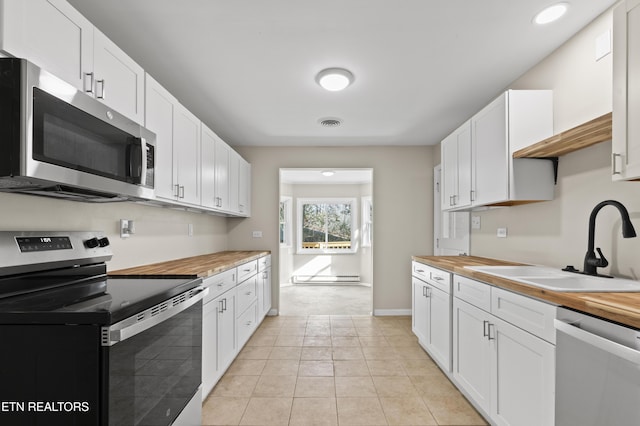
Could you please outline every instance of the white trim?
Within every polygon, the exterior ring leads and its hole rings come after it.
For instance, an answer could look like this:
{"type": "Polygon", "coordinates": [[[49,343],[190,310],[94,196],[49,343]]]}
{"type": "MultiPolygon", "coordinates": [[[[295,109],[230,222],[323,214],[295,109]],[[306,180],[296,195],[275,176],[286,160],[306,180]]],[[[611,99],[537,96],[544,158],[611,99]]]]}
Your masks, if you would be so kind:
{"type": "MultiPolygon", "coordinates": [[[[280,247],[284,248],[288,248],[292,246],[292,229],[293,225],[292,216],[292,206],[293,202],[291,196],[280,196],[280,203],[285,203],[285,213],[284,224],[285,228],[284,243],[280,243],[280,247]]],[[[279,221],[279,227],[281,222],[279,221]]],[[[278,228],[278,234],[280,231],[278,228]]],[[[278,214],[279,217],[279,211],[278,214]]],[[[279,237],[280,240],[280,234],[279,237]]]]}
{"type": "Polygon", "coordinates": [[[361,246],[364,247],[372,247],[373,225],[373,213],[369,214],[372,210],[373,206],[372,200],[372,196],[362,196],[361,199],[361,246]]]}
{"type": "Polygon", "coordinates": [[[412,314],[412,310],[410,309],[374,309],[374,316],[411,316],[412,314]]]}

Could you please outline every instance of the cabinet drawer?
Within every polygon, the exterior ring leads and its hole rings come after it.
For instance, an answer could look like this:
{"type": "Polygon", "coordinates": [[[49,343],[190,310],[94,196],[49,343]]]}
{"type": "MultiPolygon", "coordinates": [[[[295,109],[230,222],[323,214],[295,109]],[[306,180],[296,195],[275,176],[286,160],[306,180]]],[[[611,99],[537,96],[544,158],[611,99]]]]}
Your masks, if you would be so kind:
{"type": "Polygon", "coordinates": [[[488,312],[490,312],[491,306],[491,287],[488,285],[462,276],[454,275],[454,284],[453,286],[454,296],[471,304],[488,312]]]}
{"type": "Polygon", "coordinates": [[[262,272],[267,269],[271,267],[271,255],[267,255],[258,259],[258,272],[262,272]]]}
{"type": "Polygon", "coordinates": [[[253,303],[257,300],[257,276],[254,276],[238,286],[237,289],[237,304],[236,315],[241,316],[247,308],[253,303]]]}
{"type": "Polygon", "coordinates": [[[257,303],[253,303],[237,320],[237,326],[238,348],[242,348],[242,346],[246,343],[257,327],[257,303]]]}
{"type": "Polygon", "coordinates": [[[209,301],[214,299],[223,293],[232,288],[236,285],[236,268],[208,277],[203,280],[203,285],[209,288],[209,294],[204,299],[205,304],[209,301]]]}
{"type": "Polygon", "coordinates": [[[493,288],[491,292],[491,313],[504,320],[549,342],[555,345],[555,335],[554,320],[556,316],[557,307],[553,305],[508,291],[498,288],[493,288]]]}
{"type": "Polygon", "coordinates": [[[418,262],[412,261],[412,275],[415,277],[420,279],[449,294],[451,291],[451,273],[435,268],[426,265],[418,262]]]}
{"type": "Polygon", "coordinates": [[[244,264],[237,267],[237,276],[238,278],[236,282],[241,283],[250,277],[256,274],[258,266],[258,260],[253,260],[255,261],[248,262],[244,264]]]}

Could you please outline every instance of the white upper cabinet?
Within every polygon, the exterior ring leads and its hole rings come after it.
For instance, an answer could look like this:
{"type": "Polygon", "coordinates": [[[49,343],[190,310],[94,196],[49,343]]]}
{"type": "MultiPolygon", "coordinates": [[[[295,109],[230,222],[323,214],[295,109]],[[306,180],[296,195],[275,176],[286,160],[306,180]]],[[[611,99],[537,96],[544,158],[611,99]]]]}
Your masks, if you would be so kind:
{"type": "Polygon", "coordinates": [[[239,178],[238,213],[242,216],[250,216],[251,211],[250,200],[251,174],[251,164],[249,163],[240,156],[239,163],[240,161],[239,178]]]}
{"type": "Polygon", "coordinates": [[[177,169],[173,174],[178,178],[174,183],[177,187],[177,193],[178,201],[191,204],[200,205],[200,120],[182,105],[178,103],[174,109],[173,142],[173,153],[174,159],[177,169]]]}
{"type": "Polygon", "coordinates": [[[547,90],[509,90],[488,105],[470,119],[470,138],[466,123],[442,142],[442,163],[444,186],[442,205],[443,210],[460,210],[483,206],[501,206],[553,199],[554,189],[554,178],[553,165],[549,160],[533,159],[512,159],[513,152],[553,135],[552,92],[547,90]]]}
{"type": "Polygon", "coordinates": [[[156,197],[173,200],[177,198],[177,192],[173,182],[178,178],[174,178],[173,173],[178,167],[174,164],[173,147],[173,122],[174,108],[178,103],[176,99],[154,79],[148,73],[145,78],[145,127],[156,134],[155,157],[155,182],[154,187],[156,197]]]}
{"type": "Polygon", "coordinates": [[[216,208],[224,211],[228,211],[230,207],[229,194],[229,175],[230,147],[225,142],[218,138],[215,145],[215,181],[214,186],[215,194],[216,208]]]}
{"type": "Polygon", "coordinates": [[[144,121],[144,70],[97,29],[85,18],[64,0],[5,0],[1,5],[2,28],[1,43],[2,50],[13,56],[27,59],[46,70],[76,86],[80,90],[100,100],[120,113],[139,123],[144,121]]]}
{"type": "Polygon", "coordinates": [[[91,90],[92,86],[93,64],[94,28],[92,24],[64,0],[4,0],[0,14],[1,23],[0,48],[15,57],[27,58],[41,67],[74,85],[80,90],[91,90]]]}
{"type": "Polygon", "coordinates": [[[98,29],[94,29],[94,96],[124,115],[139,123],[143,123],[144,117],[144,70],[123,51],[102,33],[98,29]]]}
{"type": "Polygon", "coordinates": [[[215,182],[215,174],[216,170],[215,165],[215,149],[216,141],[218,138],[216,134],[203,123],[201,123],[201,204],[203,207],[216,208],[215,182]]]}
{"type": "Polygon", "coordinates": [[[628,0],[621,2],[613,11],[613,105],[612,172],[613,180],[635,180],[640,179],[640,121],[636,118],[640,116],[640,0],[628,0]]]}
{"type": "Polygon", "coordinates": [[[239,185],[240,163],[240,156],[235,151],[231,151],[229,159],[229,210],[233,212],[239,212],[239,185]]]}
{"type": "Polygon", "coordinates": [[[444,140],[443,139],[441,148],[442,158],[442,169],[443,173],[442,180],[442,210],[448,210],[455,209],[469,206],[471,202],[471,128],[470,121],[467,121],[444,140]]]}

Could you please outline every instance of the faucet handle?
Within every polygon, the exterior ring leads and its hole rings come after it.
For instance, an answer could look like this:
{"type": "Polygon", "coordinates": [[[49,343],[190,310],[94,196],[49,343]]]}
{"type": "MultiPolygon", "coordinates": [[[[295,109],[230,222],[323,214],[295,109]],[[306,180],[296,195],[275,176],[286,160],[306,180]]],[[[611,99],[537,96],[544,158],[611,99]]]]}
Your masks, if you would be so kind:
{"type": "Polygon", "coordinates": [[[605,258],[600,248],[596,248],[596,250],[600,256],[599,260],[598,258],[598,264],[595,266],[602,267],[607,267],[609,264],[608,260],[605,258]]]}

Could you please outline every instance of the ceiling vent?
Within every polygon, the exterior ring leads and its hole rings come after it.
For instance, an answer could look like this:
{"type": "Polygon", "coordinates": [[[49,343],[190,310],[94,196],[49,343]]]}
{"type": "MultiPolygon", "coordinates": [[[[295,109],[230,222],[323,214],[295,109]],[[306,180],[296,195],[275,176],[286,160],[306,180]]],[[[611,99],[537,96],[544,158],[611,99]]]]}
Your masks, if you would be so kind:
{"type": "Polygon", "coordinates": [[[322,126],[327,127],[337,127],[341,125],[342,123],[340,119],[336,118],[324,118],[320,120],[319,121],[319,122],[322,126]]]}

